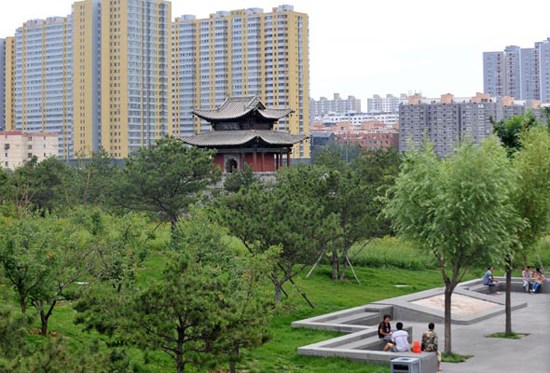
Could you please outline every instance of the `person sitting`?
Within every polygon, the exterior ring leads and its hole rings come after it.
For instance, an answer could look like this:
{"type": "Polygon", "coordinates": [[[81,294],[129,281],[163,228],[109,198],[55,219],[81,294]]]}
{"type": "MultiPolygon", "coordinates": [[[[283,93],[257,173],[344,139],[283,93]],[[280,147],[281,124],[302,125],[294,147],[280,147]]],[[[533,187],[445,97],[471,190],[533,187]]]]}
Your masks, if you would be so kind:
{"type": "MultiPolygon", "coordinates": [[[[494,278],[492,271],[493,271],[493,266],[488,266],[487,271],[484,275],[482,279],[482,284],[488,286],[489,293],[491,293],[495,290],[498,283],[498,280],[494,278]]],[[[496,291],[497,296],[501,292],[496,291]]]]}
{"type": "Polygon", "coordinates": [[[379,324],[378,329],[378,335],[379,339],[383,340],[386,342],[390,342],[392,333],[391,331],[391,327],[390,320],[391,322],[391,317],[388,313],[383,316],[383,321],[379,324]]]}
{"type": "Polygon", "coordinates": [[[522,272],[522,278],[523,282],[522,286],[528,294],[530,292],[531,288],[531,281],[532,273],[529,266],[525,266],[522,272]]]}
{"type": "Polygon", "coordinates": [[[534,273],[534,278],[531,290],[531,294],[534,294],[539,291],[545,279],[545,277],[542,272],[540,268],[536,268],[535,272],[534,273]]]}
{"type": "Polygon", "coordinates": [[[438,337],[434,330],[434,323],[430,322],[428,325],[428,330],[422,334],[421,346],[421,350],[427,352],[435,352],[437,356],[438,366],[438,371],[441,371],[441,354],[438,350],[438,337]]]}
{"type": "Polygon", "coordinates": [[[403,325],[400,321],[396,325],[397,330],[393,332],[391,337],[391,341],[386,344],[383,351],[404,352],[410,350],[410,345],[408,340],[409,336],[408,332],[402,329],[403,325]]]}

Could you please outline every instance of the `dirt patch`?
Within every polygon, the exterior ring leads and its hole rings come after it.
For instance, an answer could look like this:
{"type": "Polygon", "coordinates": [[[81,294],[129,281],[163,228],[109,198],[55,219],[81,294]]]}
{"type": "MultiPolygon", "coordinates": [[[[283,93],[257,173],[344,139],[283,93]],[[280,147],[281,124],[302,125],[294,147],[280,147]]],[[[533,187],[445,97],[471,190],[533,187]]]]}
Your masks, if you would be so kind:
{"type": "MultiPolygon", "coordinates": [[[[454,294],[451,299],[451,311],[453,315],[466,316],[472,315],[476,313],[496,308],[499,304],[470,297],[459,294],[454,294]]],[[[444,313],[444,293],[430,298],[426,298],[411,302],[415,304],[435,309],[444,313]]]]}

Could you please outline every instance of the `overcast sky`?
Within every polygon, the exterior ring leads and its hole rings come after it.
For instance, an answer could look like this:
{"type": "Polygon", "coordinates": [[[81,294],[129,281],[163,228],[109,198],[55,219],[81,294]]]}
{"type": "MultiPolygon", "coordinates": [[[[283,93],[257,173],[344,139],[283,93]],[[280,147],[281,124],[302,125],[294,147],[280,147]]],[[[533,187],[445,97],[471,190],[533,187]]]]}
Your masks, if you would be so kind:
{"type": "MultiPolygon", "coordinates": [[[[203,19],[215,11],[257,7],[267,10],[282,4],[292,4],[296,11],[308,13],[310,21],[310,95],[314,98],[321,96],[331,97],[335,91],[345,96],[353,95],[364,100],[376,93],[381,94],[420,91],[427,97],[436,97],[443,93],[451,92],[458,96],[470,96],[483,89],[482,51],[503,50],[508,44],[531,48],[534,43],[550,37],[550,0],[515,1],[505,0],[468,0],[454,1],[432,0],[380,0],[376,1],[356,0],[278,0],[172,0],[173,17],[189,13],[203,19]]],[[[10,36],[26,20],[51,16],[64,16],[71,13],[72,0],[3,0],[0,4],[0,37],[10,36]]]]}

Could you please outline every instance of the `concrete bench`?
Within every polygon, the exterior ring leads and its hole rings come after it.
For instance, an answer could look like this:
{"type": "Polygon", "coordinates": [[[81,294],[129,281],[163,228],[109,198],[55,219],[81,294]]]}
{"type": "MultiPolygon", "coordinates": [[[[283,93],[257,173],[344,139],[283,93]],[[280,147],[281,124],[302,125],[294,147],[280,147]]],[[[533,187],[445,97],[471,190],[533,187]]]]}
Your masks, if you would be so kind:
{"type": "MultiPolygon", "coordinates": [[[[488,294],[489,292],[489,286],[481,283],[481,279],[480,281],[471,285],[464,287],[465,289],[481,293],[488,294]]],[[[523,280],[520,278],[514,277],[516,278],[512,278],[511,287],[511,292],[525,292],[525,290],[522,285],[523,285],[523,280]]],[[[496,291],[503,292],[505,291],[506,281],[505,277],[494,277],[499,281],[495,287],[494,287],[496,291]]],[[[550,293],[550,282],[546,278],[539,290],[540,293],[550,293]]]]}

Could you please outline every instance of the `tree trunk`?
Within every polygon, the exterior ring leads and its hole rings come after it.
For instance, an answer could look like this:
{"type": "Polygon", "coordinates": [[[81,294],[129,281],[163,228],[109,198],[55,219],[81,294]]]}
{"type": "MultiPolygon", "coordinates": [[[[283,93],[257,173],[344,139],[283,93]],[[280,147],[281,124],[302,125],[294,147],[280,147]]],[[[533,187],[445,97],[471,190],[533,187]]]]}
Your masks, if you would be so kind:
{"type": "Polygon", "coordinates": [[[183,356],[183,344],[184,334],[179,329],[178,332],[178,338],[177,345],[175,353],[176,363],[177,373],[183,373],[185,368],[185,362],[183,356]]]}
{"type": "Polygon", "coordinates": [[[446,284],[445,288],[444,299],[444,348],[445,354],[451,354],[452,350],[451,337],[452,339],[451,330],[451,299],[453,291],[452,292],[451,284],[446,284]]]}
{"type": "Polygon", "coordinates": [[[57,302],[57,300],[53,300],[50,305],[46,302],[40,301],[35,303],[35,305],[39,310],[41,322],[41,335],[43,336],[47,336],[48,330],[48,324],[49,318],[51,315],[57,302]],[[46,312],[44,308],[45,304],[49,306],[47,311],[46,312]]]}
{"type": "Polygon", "coordinates": [[[47,336],[48,330],[48,322],[49,316],[45,313],[43,309],[40,310],[41,328],[41,336],[47,336]]]}
{"type": "Polygon", "coordinates": [[[26,297],[25,297],[21,295],[19,298],[20,305],[22,313],[25,315],[26,315],[27,307],[26,301],[26,297]]]}
{"type": "Polygon", "coordinates": [[[343,254],[342,256],[343,260],[343,264],[340,277],[340,281],[342,281],[345,279],[345,275],[347,270],[347,259],[346,261],[347,253],[347,249],[343,254]]]}
{"type": "Polygon", "coordinates": [[[511,282],[512,262],[511,264],[512,259],[509,253],[505,260],[506,271],[505,298],[505,334],[508,335],[512,334],[512,325],[511,304],[511,282]]]}
{"type": "Polygon", "coordinates": [[[173,217],[170,219],[171,229],[171,240],[173,243],[175,239],[175,235],[177,228],[178,219],[177,217],[173,217]]]}
{"type": "Polygon", "coordinates": [[[331,258],[332,270],[332,280],[338,280],[339,266],[339,260],[337,252],[337,249],[333,249],[331,258]]]}
{"type": "Polygon", "coordinates": [[[281,287],[279,283],[278,282],[274,282],[275,290],[275,300],[276,304],[279,304],[281,300],[281,287]]]}
{"type": "Polygon", "coordinates": [[[230,373],[236,373],[236,362],[238,358],[239,352],[239,346],[238,342],[234,342],[233,349],[231,353],[230,368],[230,373]]]}

